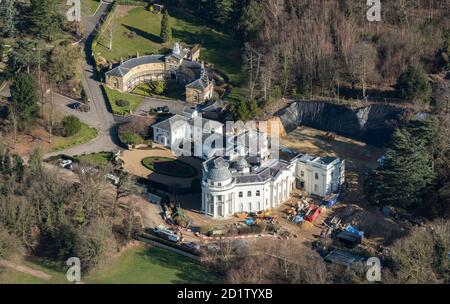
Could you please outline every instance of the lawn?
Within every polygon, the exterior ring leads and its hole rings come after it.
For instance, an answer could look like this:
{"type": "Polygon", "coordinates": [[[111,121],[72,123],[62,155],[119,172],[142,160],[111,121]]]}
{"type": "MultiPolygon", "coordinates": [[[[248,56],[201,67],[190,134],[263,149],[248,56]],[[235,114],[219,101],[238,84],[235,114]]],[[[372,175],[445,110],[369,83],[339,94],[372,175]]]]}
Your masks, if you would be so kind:
{"type": "Polygon", "coordinates": [[[113,114],[122,115],[130,115],[130,107],[133,113],[143,100],[143,96],[136,95],[127,93],[123,93],[116,90],[111,89],[106,86],[102,86],[105,90],[108,100],[112,110],[113,114]],[[122,107],[116,104],[117,100],[127,100],[130,104],[130,106],[122,107]]]}
{"type": "Polygon", "coordinates": [[[52,151],[57,151],[69,148],[70,147],[83,144],[97,137],[98,133],[96,129],[91,127],[86,124],[82,123],[80,131],[75,135],[67,137],[54,137],[52,144],[52,151]]]}
{"type": "Polygon", "coordinates": [[[42,284],[46,283],[46,281],[32,276],[18,271],[13,270],[9,268],[0,268],[0,283],[3,284],[42,284]]]}
{"type": "MultiPolygon", "coordinates": [[[[120,256],[114,259],[104,267],[94,270],[88,275],[81,278],[83,282],[95,284],[121,283],[130,284],[154,284],[158,283],[162,284],[179,283],[213,283],[217,282],[217,278],[207,273],[205,269],[199,264],[188,258],[172,252],[163,249],[152,247],[142,247],[138,248],[129,249],[120,256]]],[[[44,283],[57,284],[69,283],[65,277],[66,268],[62,266],[42,260],[30,262],[23,262],[28,266],[35,269],[40,270],[52,275],[51,281],[46,281],[8,268],[0,269],[0,283],[19,284],[40,284],[44,283]]]]}
{"type": "Polygon", "coordinates": [[[188,164],[179,160],[163,157],[147,157],[142,160],[142,165],[156,173],[176,177],[188,178],[197,176],[198,172],[195,168],[188,164]]]}
{"type": "Polygon", "coordinates": [[[212,64],[217,68],[225,72],[231,79],[235,85],[239,85],[243,81],[244,77],[241,68],[241,46],[239,40],[233,39],[230,35],[210,28],[204,25],[197,24],[190,20],[184,19],[178,19],[171,16],[170,20],[172,27],[173,41],[168,43],[162,43],[160,39],[160,25],[163,14],[154,14],[148,11],[143,7],[132,8],[125,17],[120,12],[126,8],[119,6],[116,12],[120,17],[115,19],[115,31],[113,37],[113,48],[111,52],[107,47],[108,43],[106,36],[101,38],[95,50],[96,53],[108,60],[119,62],[122,57],[124,59],[136,56],[137,52],[141,55],[150,54],[165,53],[169,52],[175,41],[190,45],[199,44],[202,46],[200,59],[212,64]]]}
{"type": "Polygon", "coordinates": [[[162,94],[155,94],[150,91],[150,87],[148,83],[143,83],[135,87],[132,92],[133,93],[138,95],[152,97],[162,99],[174,99],[183,100],[185,93],[185,86],[182,85],[175,81],[167,81],[165,89],[162,94]]]}
{"type": "Polygon", "coordinates": [[[172,283],[211,283],[215,282],[215,278],[208,274],[203,267],[192,260],[188,258],[169,251],[158,248],[150,247],[142,247],[144,248],[130,249],[113,262],[109,264],[105,270],[92,273],[84,280],[88,283],[146,283],[150,284],[155,283],[167,284],[172,283]]]}
{"type": "Polygon", "coordinates": [[[92,16],[95,12],[100,4],[100,1],[98,0],[81,0],[81,11],[83,16],[92,16]]]}
{"type": "Polygon", "coordinates": [[[73,157],[79,161],[84,162],[97,167],[103,167],[110,163],[111,162],[113,157],[113,153],[111,152],[101,152],[97,153],[93,153],[80,155],[73,157]]]}

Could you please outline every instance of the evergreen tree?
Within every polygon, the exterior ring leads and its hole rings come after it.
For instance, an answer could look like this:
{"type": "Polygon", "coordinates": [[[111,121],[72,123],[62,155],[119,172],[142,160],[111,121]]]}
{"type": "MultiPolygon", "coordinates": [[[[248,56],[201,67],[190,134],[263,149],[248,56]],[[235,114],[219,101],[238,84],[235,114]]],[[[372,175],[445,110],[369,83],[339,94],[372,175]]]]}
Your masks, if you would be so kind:
{"type": "Polygon", "coordinates": [[[17,13],[16,4],[16,0],[3,0],[0,6],[0,36],[8,37],[12,37],[16,32],[16,23],[17,13]]]}
{"type": "Polygon", "coordinates": [[[14,154],[14,170],[16,177],[16,181],[18,182],[22,182],[24,175],[25,170],[24,163],[24,162],[21,156],[16,154],[15,156],[14,154]]]}
{"type": "Polygon", "coordinates": [[[227,24],[230,20],[232,16],[233,12],[233,8],[235,4],[233,0],[216,0],[214,4],[215,6],[214,11],[215,9],[214,13],[216,20],[219,24],[223,26],[227,24]]]}
{"type": "Polygon", "coordinates": [[[50,41],[54,39],[56,34],[60,31],[63,20],[61,15],[57,12],[56,5],[57,4],[56,0],[31,0],[31,20],[33,25],[33,29],[36,35],[42,38],[48,39],[50,41]]]}
{"type": "Polygon", "coordinates": [[[12,76],[16,74],[25,70],[29,72],[31,67],[36,66],[39,62],[44,63],[44,52],[40,52],[36,51],[38,48],[37,44],[34,41],[26,39],[22,39],[17,41],[12,47],[11,51],[8,57],[6,72],[8,76],[12,76]]]}
{"type": "Polygon", "coordinates": [[[242,15],[239,22],[239,28],[245,38],[255,37],[258,32],[261,28],[263,24],[263,18],[261,18],[263,11],[263,7],[264,3],[257,0],[250,0],[248,4],[243,9],[242,15]]]}
{"type": "Polygon", "coordinates": [[[399,92],[401,97],[406,100],[415,102],[420,101],[424,103],[428,103],[431,95],[431,87],[428,81],[426,73],[420,68],[412,66],[409,66],[399,77],[397,81],[397,88],[399,92]]]}
{"type": "Polygon", "coordinates": [[[38,104],[39,100],[35,82],[31,76],[25,73],[21,73],[15,80],[11,88],[11,97],[13,105],[15,111],[19,118],[21,128],[27,127],[29,123],[33,123],[37,117],[39,113],[39,108],[38,104]]]}
{"type": "Polygon", "coordinates": [[[167,42],[171,41],[172,37],[172,32],[170,23],[168,9],[164,10],[164,11],[161,23],[161,30],[160,37],[163,42],[167,42]]]}
{"type": "Polygon", "coordinates": [[[435,176],[432,165],[433,161],[433,154],[430,147],[430,139],[434,131],[432,123],[426,122],[423,123],[415,122],[406,128],[398,129],[393,135],[390,148],[386,151],[384,163],[381,167],[374,171],[371,177],[372,200],[378,203],[399,206],[405,208],[421,203],[424,191],[434,182],[435,176]]]}
{"type": "Polygon", "coordinates": [[[5,46],[3,40],[0,39],[0,63],[4,61],[3,60],[5,50],[5,46]]]}

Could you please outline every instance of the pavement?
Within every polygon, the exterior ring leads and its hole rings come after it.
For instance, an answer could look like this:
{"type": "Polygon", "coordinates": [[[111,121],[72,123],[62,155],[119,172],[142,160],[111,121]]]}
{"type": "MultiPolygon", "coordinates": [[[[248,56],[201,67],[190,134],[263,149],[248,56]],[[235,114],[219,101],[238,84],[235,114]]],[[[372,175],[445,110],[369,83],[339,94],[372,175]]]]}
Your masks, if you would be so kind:
{"type": "Polygon", "coordinates": [[[145,115],[152,109],[157,107],[168,106],[171,113],[177,114],[181,115],[185,107],[195,107],[195,104],[188,103],[184,101],[171,99],[159,99],[151,97],[145,97],[140,105],[136,109],[134,113],[136,115],[145,115]]]}

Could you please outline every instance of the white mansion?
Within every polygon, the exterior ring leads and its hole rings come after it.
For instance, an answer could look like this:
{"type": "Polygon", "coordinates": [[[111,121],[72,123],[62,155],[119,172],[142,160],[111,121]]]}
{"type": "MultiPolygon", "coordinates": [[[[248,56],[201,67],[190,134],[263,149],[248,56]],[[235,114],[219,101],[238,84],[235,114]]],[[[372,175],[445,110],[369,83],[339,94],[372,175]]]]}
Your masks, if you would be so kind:
{"type": "MultiPolygon", "coordinates": [[[[199,118],[201,122],[197,128],[201,128],[203,151],[201,158],[205,159],[202,170],[202,209],[204,213],[215,218],[225,218],[230,217],[237,212],[257,212],[278,206],[291,196],[292,190],[296,187],[314,195],[323,197],[334,192],[338,192],[341,185],[344,181],[345,161],[334,157],[317,157],[306,154],[296,153],[284,148],[273,150],[266,136],[257,130],[247,130],[238,134],[225,136],[223,130],[223,125],[217,121],[199,118]],[[224,145],[220,147],[220,156],[216,156],[217,148],[210,147],[210,143],[204,143],[205,137],[211,137],[223,141],[224,145]],[[279,152],[277,157],[274,152],[279,152]],[[257,145],[251,144],[257,142],[257,145]]],[[[194,124],[195,111],[186,110],[182,115],[175,115],[168,119],[153,125],[153,137],[155,141],[173,149],[184,139],[193,141],[191,129],[196,128],[194,124]]]]}
{"type": "Polygon", "coordinates": [[[203,164],[202,195],[202,209],[206,214],[216,218],[224,218],[232,216],[235,212],[256,212],[275,207],[282,203],[289,198],[294,187],[304,190],[312,195],[323,196],[339,191],[340,186],[344,182],[345,162],[335,157],[317,157],[305,154],[301,154],[282,148],[279,154],[279,158],[249,156],[241,153],[232,153],[222,157],[216,157],[206,160],[203,164]]]}

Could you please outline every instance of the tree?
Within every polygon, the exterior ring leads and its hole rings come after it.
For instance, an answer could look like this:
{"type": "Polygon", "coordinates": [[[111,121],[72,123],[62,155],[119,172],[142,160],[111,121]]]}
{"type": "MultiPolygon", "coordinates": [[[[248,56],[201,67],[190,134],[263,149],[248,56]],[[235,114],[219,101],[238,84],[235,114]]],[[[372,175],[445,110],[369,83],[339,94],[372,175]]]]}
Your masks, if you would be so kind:
{"type": "Polygon", "coordinates": [[[373,191],[371,197],[374,202],[398,206],[406,208],[416,205],[422,202],[422,196],[427,187],[434,182],[435,174],[433,170],[433,153],[430,149],[431,145],[430,138],[434,132],[428,123],[416,123],[408,128],[397,129],[392,138],[390,146],[385,155],[384,164],[374,171],[370,179],[369,191],[373,191]]]}
{"type": "Polygon", "coordinates": [[[66,84],[71,80],[71,87],[78,87],[80,82],[81,76],[81,69],[82,65],[80,63],[81,59],[81,55],[80,48],[72,46],[66,43],[64,44],[60,44],[56,46],[53,49],[50,56],[49,65],[49,72],[53,81],[57,84],[66,84]]]}
{"type": "Polygon", "coordinates": [[[171,27],[169,14],[167,9],[165,9],[163,15],[161,23],[161,28],[160,37],[163,43],[168,42],[172,40],[172,32],[171,27]]]}
{"type": "Polygon", "coordinates": [[[117,215],[117,210],[120,198],[121,199],[127,197],[137,192],[137,190],[135,186],[135,181],[133,177],[129,174],[125,173],[121,173],[119,177],[119,182],[116,186],[112,215],[115,216],[117,215]]]}
{"type": "Polygon", "coordinates": [[[37,43],[31,40],[25,39],[21,39],[16,42],[12,47],[9,55],[8,60],[6,72],[10,77],[24,71],[26,69],[27,73],[30,73],[30,68],[37,66],[40,62],[42,65],[45,61],[44,53],[37,50],[41,48],[37,44],[37,43]]]}
{"type": "Polygon", "coordinates": [[[15,156],[14,154],[14,174],[15,172],[17,182],[22,182],[22,179],[23,181],[25,171],[24,162],[21,156],[16,154],[15,156]]]}
{"type": "Polygon", "coordinates": [[[4,55],[5,49],[5,44],[3,40],[1,38],[0,40],[0,63],[3,62],[4,55]]]}
{"type": "Polygon", "coordinates": [[[103,261],[113,254],[116,247],[115,240],[112,231],[112,225],[108,219],[99,218],[85,226],[79,231],[77,232],[75,246],[75,255],[80,258],[82,267],[84,271],[89,271],[103,261]]]}
{"type": "Polygon", "coordinates": [[[450,249],[450,221],[441,220],[433,223],[425,228],[414,228],[409,235],[396,241],[391,248],[391,254],[397,270],[396,272],[398,283],[410,283],[414,284],[435,283],[450,283],[450,263],[447,256],[450,249]]]}
{"type": "Polygon", "coordinates": [[[227,24],[230,20],[232,16],[233,12],[233,8],[235,5],[235,1],[233,0],[216,0],[214,4],[214,12],[215,18],[219,24],[223,26],[227,24]]]}
{"type": "Polygon", "coordinates": [[[438,52],[437,57],[437,62],[444,70],[450,68],[450,29],[444,33],[443,38],[444,41],[443,46],[438,52]]]}
{"type": "Polygon", "coordinates": [[[34,122],[37,117],[39,113],[39,97],[37,92],[36,85],[33,79],[29,74],[21,73],[14,81],[11,87],[11,94],[12,104],[14,108],[16,115],[20,118],[19,122],[19,126],[23,128],[27,127],[34,122]]]}
{"type": "Polygon", "coordinates": [[[16,32],[16,23],[17,13],[16,4],[16,0],[3,0],[1,5],[0,6],[0,36],[8,37],[12,37],[16,32]]]}
{"type": "Polygon", "coordinates": [[[263,18],[260,17],[264,15],[263,8],[263,4],[257,0],[250,0],[247,6],[243,7],[243,12],[239,23],[239,27],[244,37],[248,38],[252,38],[256,36],[256,35],[261,29],[263,22],[263,18]]]}
{"type": "Polygon", "coordinates": [[[37,36],[47,39],[51,41],[54,39],[56,34],[60,31],[62,23],[62,16],[57,12],[56,5],[56,0],[31,0],[31,19],[33,26],[33,30],[37,36]]]}
{"type": "Polygon", "coordinates": [[[425,104],[429,101],[431,93],[431,87],[428,81],[427,76],[423,70],[423,69],[413,66],[409,66],[399,77],[397,81],[397,89],[399,92],[401,97],[406,100],[415,102],[420,101],[425,104]]]}
{"type": "Polygon", "coordinates": [[[82,126],[81,122],[78,117],[77,117],[73,115],[68,115],[63,118],[62,123],[64,135],[66,137],[72,136],[76,134],[80,131],[82,126]]]}
{"type": "Polygon", "coordinates": [[[28,165],[32,173],[39,176],[43,171],[43,167],[42,163],[43,157],[43,152],[41,148],[35,148],[30,155],[28,162],[28,165]]]}
{"type": "Polygon", "coordinates": [[[160,80],[159,80],[152,82],[153,92],[158,95],[163,93],[165,89],[165,82],[160,80]]]}
{"type": "Polygon", "coordinates": [[[0,224],[0,259],[8,258],[8,257],[12,255],[18,251],[20,247],[20,243],[16,236],[9,233],[7,229],[4,226],[0,224]]]}

